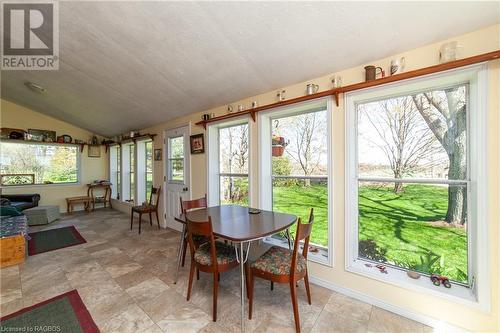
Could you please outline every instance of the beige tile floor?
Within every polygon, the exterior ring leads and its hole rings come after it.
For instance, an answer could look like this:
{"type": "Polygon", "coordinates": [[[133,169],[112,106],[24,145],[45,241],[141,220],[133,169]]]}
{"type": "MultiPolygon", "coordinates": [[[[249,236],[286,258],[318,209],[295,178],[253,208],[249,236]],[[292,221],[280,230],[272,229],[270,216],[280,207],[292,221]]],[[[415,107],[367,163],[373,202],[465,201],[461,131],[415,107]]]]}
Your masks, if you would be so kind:
{"type": "MultiPolygon", "coordinates": [[[[212,301],[212,277],[201,272],[200,280],[194,282],[192,299],[188,303],[185,298],[188,268],[181,269],[179,283],[173,284],[179,238],[179,233],[171,230],[159,230],[146,224],[141,235],[137,235],[137,228],[130,232],[128,215],[107,208],[90,214],[80,213],[66,215],[59,221],[48,226],[31,228],[35,230],[75,225],[88,243],[29,257],[23,264],[2,269],[0,297],[2,316],[76,288],[102,332],[238,332],[240,327],[239,276],[236,270],[222,275],[219,288],[218,319],[216,323],[211,321],[212,301]]],[[[431,332],[429,327],[362,302],[315,285],[311,285],[313,305],[307,305],[303,283],[299,283],[298,293],[302,332],[431,332]]],[[[270,290],[269,283],[257,280],[255,287],[254,315],[252,321],[246,320],[247,331],[260,332],[294,332],[294,324],[288,285],[276,285],[274,291],[270,290]]]]}

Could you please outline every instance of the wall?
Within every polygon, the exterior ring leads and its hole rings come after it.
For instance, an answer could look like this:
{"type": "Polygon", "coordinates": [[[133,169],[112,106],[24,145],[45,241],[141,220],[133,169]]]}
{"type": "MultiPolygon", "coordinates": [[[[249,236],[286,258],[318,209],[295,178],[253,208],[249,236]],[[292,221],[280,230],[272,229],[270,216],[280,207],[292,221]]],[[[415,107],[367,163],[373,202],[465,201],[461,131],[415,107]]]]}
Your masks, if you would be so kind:
{"type": "MultiPolygon", "coordinates": [[[[499,273],[500,259],[499,237],[500,209],[500,178],[497,171],[500,167],[500,119],[499,115],[500,69],[500,60],[489,62],[488,129],[488,155],[490,187],[488,191],[489,199],[489,221],[478,221],[488,224],[490,239],[489,245],[490,251],[491,311],[485,312],[438,297],[412,291],[350,273],[345,270],[344,183],[345,144],[344,109],[342,97],[339,106],[334,108],[332,117],[334,166],[334,264],[333,268],[311,263],[310,268],[312,276],[332,287],[363,296],[380,305],[393,309],[402,309],[406,314],[411,313],[413,317],[431,323],[444,322],[473,331],[500,331],[500,277],[499,273]]],[[[453,38],[463,47],[459,56],[467,57],[500,49],[500,24],[491,27],[453,38]]],[[[406,70],[412,70],[437,64],[439,46],[446,41],[425,46],[383,59],[375,60],[370,63],[385,68],[387,73],[391,58],[406,56],[406,70]]],[[[230,103],[234,105],[243,104],[248,108],[253,100],[257,100],[261,106],[276,101],[276,89],[286,88],[288,98],[304,95],[305,84],[311,82],[319,84],[321,91],[331,88],[332,73],[324,76],[286,87],[278,87],[273,91],[230,103]]],[[[179,118],[143,130],[141,131],[158,134],[154,143],[154,148],[162,148],[163,130],[199,121],[203,113],[225,114],[226,105],[215,108],[179,118]]],[[[200,197],[206,193],[206,154],[201,155],[191,155],[191,189],[193,198],[200,197]]],[[[344,85],[364,81],[364,63],[359,66],[334,73],[342,77],[344,85]]],[[[164,168],[163,162],[154,162],[155,184],[163,184],[164,168]]],[[[257,175],[254,174],[253,188],[251,202],[254,206],[258,205],[257,175]]],[[[202,127],[192,125],[192,134],[205,133],[202,127]]],[[[252,126],[253,138],[257,137],[256,126],[252,126]]],[[[257,158],[257,153],[254,149],[251,159],[257,158]]]]}
{"type": "MultiPolygon", "coordinates": [[[[81,164],[81,173],[80,184],[42,185],[29,186],[7,187],[2,189],[2,194],[39,193],[41,197],[40,205],[59,205],[61,212],[66,212],[66,206],[65,197],[85,195],[87,190],[86,184],[94,180],[108,179],[109,175],[109,159],[105,151],[104,147],[101,147],[101,158],[89,158],[86,146],[81,154],[80,166],[81,164]]],[[[2,99],[1,102],[1,115],[0,117],[1,127],[17,128],[26,130],[29,128],[56,130],[57,135],[68,134],[74,139],[88,140],[92,137],[93,133],[24,107],[2,99]]]]}

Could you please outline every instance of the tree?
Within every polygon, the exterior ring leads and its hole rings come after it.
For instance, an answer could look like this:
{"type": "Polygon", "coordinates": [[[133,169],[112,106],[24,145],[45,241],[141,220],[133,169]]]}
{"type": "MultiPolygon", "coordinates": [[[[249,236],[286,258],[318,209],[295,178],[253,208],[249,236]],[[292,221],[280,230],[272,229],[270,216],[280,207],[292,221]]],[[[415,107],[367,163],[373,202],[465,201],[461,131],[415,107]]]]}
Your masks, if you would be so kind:
{"type": "MultiPolygon", "coordinates": [[[[290,143],[285,151],[300,167],[304,175],[307,176],[312,174],[317,171],[322,161],[322,157],[326,150],[326,142],[324,141],[326,130],[326,112],[313,112],[301,115],[292,118],[293,122],[291,127],[295,130],[290,143]]],[[[310,187],[310,180],[306,178],[305,185],[310,187]]]]}
{"type": "MultiPolygon", "coordinates": [[[[466,162],[467,158],[466,153],[467,140],[466,135],[466,111],[467,105],[466,101],[467,89],[465,85],[460,85],[441,90],[422,93],[412,96],[415,105],[419,112],[422,116],[435,136],[447,153],[449,161],[448,179],[462,180],[466,179],[466,162]]],[[[461,186],[449,186],[448,193],[448,208],[445,220],[449,223],[465,224],[467,212],[466,187],[461,186]]]]}
{"type": "MultiPolygon", "coordinates": [[[[411,97],[397,97],[372,103],[364,104],[359,107],[360,117],[366,118],[372,126],[376,133],[376,137],[371,130],[368,134],[362,134],[369,141],[380,149],[387,159],[392,172],[395,179],[402,179],[404,175],[407,175],[420,168],[429,167],[438,162],[430,157],[439,151],[439,144],[429,127],[423,121],[418,111],[414,105],[411,97]]],[[[394,182],[394,192],[399,193],[403,191],[403,183],[399,182],[394,182]]]]}

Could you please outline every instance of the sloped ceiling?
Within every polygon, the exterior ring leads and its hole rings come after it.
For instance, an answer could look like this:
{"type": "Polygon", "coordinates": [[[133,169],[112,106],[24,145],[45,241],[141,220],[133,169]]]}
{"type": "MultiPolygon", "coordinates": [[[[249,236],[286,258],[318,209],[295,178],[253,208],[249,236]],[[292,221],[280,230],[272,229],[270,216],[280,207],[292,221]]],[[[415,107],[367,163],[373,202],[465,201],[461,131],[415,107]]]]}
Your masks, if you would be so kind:
{"type": "Polygon", "coordinates": [[[494,24],[500,20],[499,2],[333,2],[327,3],[281,2],[60,2],[60,69],[56,71],[2,71],[1,93],[4,98],[102,135],[110,136],[134,129],[139,129],[183,115],[203,110],[328,73],[347,68],[494,24]],[[47,88],[46,94],[37,94],[24,87],[27,80],[47,88]]]}

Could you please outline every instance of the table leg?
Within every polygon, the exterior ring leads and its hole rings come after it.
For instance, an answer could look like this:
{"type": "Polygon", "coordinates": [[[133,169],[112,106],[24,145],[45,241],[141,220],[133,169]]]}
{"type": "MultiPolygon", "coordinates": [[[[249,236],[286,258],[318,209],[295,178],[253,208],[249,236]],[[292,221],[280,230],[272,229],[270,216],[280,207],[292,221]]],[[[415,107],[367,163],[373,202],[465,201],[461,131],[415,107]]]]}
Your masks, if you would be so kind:
{"type": "Polygon", "coordinates": [[[245,285],[244,268],[245,261],[244,258],[244,244],[242,241],[240,244],[240,269],[241,277],[240,275],[241,282],[240,280],[241,288],[241,332],[244,332],[245,315],[244,306],[245,299],[244,294],[245,285]]]}
{"type": "Polygon", "coordinates": [[[177,283],[179,271],[182,259],[183,245],[186,233],[186,226],[187,225],[183,224],[181,236],[179,245],[178,258],[177,266],[174,283],[175,284],[177,283]]]}

